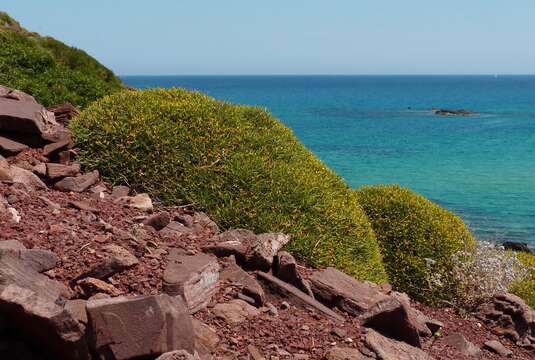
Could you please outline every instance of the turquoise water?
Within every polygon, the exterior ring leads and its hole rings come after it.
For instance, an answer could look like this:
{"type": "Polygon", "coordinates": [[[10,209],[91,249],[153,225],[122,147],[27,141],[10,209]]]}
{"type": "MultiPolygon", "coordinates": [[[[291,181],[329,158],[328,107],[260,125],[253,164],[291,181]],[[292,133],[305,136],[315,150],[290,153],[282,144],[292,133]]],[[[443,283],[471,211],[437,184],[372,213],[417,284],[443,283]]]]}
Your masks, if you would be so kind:
{"type": "Polygon", "coordinates": [[[354,187],[367,184],[396,183],[409,187],[461,215],[480,238],[499,241],[510,240],[528,242],[535,247],[535,76],[259,76],[232,76],[150,77],[123,77],[128,85],[139,88],[179,86],[202,91],[217,98],[239,103],[259,105],[267,108],[293,130],[303,143],[354,187]],[[462,108],[477,111],[478,115],[467,117],[440,117],[429,112],[433,108],[462,108]]]}

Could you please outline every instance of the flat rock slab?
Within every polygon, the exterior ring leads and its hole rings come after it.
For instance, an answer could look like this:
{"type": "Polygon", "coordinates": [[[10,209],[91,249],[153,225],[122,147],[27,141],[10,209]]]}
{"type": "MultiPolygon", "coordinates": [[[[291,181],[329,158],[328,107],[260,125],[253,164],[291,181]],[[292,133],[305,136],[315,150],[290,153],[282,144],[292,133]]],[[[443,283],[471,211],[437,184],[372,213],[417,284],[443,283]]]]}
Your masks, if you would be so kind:
{"type": "Polygon", "coordinates": [[[480,353],[480,349],[475,345],[469,341],[461,334],[455,333],[444,338],[444,343],[458,350],[462,354],[466,356],[476,356],[480,353]]]}
{"type": "Polygon", "coordinates": [[[163,289],[166,294],[173,296],[181,296],[185,301],[187,306],[192,314],[207,306],[213,296],[217,290],[219,281],[219,265],[216,257],[205,254],[200,254],[192,256],[183,255],[178,249],[171,249],[168,258],[168,263],[163,275],[163,289]]]}
{"type": "Polygon", "coordinates": [[[242,300],[238,299],[234,299],[227,303],[220,303],[215,305],[212,311],[216,317],[220,318],[224,320],[230,324],[238,324],[245,321],[249,319],[260,315],[260,311],[258,309],[242,300]]]}
{"type": "Polygon", "coordinates": [[[66,165],[62,164],[52,163],[46,163],[46,176],[51,179],[55,179],[59,178],[77,176],[80,172],[81,168],[79,164],[66,165]]]}
{"type": "Polygon", "coordinates": [[[296,261],[294,257],[289,253],[285,251],[280,251],[277,255],[275,259],[275,263],[273,267],[273,272],[275,276],[284,281],[291,284],[313,298],[313,293],[311,289],[310,283],[302,277],[298,270],[296,261]]]}
{"type": "Polygon", "coordinates": [[[7,318],[11,325],[17,333],[24,336],[29,342],[60,359],[89,359],[89,354],[85,340],[83,330],[78,323],[64,307],[65,300],[69,295],[68,289],[62,284],[38,273],[18,258],[8,253],[0,254],[0,277],[2,281],[0,285],[0,313],[7,318]]]}
{"type": "Polygon", "coordinates": [[[330,267],[314,273],[310,279],[312,288],[316,298],[332,307],[336,307],[352,315],[359,316],[368,310],[379,301],[387,299],[389,297],[370,284],[361,282],[350,276],[336,269],[330,267]]]}
{"type": "Polygon", "coordinates": [[[91,346],[95,352],[105,359],[111,359],[124,360],[133,358],[152,357],[175,350],[185,350],[191,353],[195,352],[195,342],[192,321],[186,307],[180,298],[173,298],[164,294],[156,296],[143,296],[132,298],[121,297],[88,301],[87,308],[91,346]]]}
{"type": "Polygon", "coordinates": [[[20,152],[29,148],[28,146],[1,136],[0,137],[0,150],[2,150],[10,154],[16,154],[20,152]]]}
{"type": "Polygon", "coordinates": [[[491,340],[493,341],[488,341],[484,343],[484,348],[501,356],[506,357],[511,357],[513,354],[513,352],[505,347],[502,343],[496,340],[491,340]]]}
{"type": "Polygon", "coordinates": [[[115,274],[126,270],[138,264],[139,260],[127,250],[115,244],[110,244],[103,247],[107,254],[107,257],[88,271],[78,276],[77,279],[90,277],[98,279],[102,279],[107,278],[115,274]]]}
{"type": "Polygon", "coordinates": [[[54,114],[48,111],[42,106],[34,101],[18,101],[0,97],[0,130],[11,132],[37,134],[41,134],[47,130],[52,125],[58,125],[55,120],[54,114]]]}
{"type": "Polygon", "coordinates": [[[95,184],[99,179],[99,172],[95,170],[95,171],[78,176],[74,177],[66,177],[59,181],[54,186],[57,190],[69,192],[75,192],[80,193],[85,191],[91,186],[95,184]]]}
{"type": "Polygon", "coordinates": [[[392,297],[378,302],[362,315],[362,324],[367,327],[370,327],[391,338],[408,343],[410,345],[418,347],[422,347],[419,331],[419,322],[412,310],[409,306],[392,297]]]}
{"type": "Polygon", "coordinates": [[[58,256],[53,252],[48,250],[36,249],[16,249],[2,248],[2,245],[0,241],[0,254],[8,253],[24,262],[28,267],[39,273],[47,271],[52,269],[56,267],[59,262],[58,256]]]}
{"type": "Polygon", "coordinates": [[[265,295],[264,291],[262,287],[255,278],[245,271],[233,261],[229,261],[225,268],[221,271],[220,276],[220,282],[229,282],[242,288],[242,293],[247,296],[253,298],[256,306],[260,306],[264,305],[265,295]]]}
{"type": "Polygon", "coordinates": [[[333,311],[293,286],[267,273],[261,272],[257,273],[258,278],[265,282],[277,292],[290,297],[296,301],[307,306],[314,308],[322,314],[335,321],[344,322],[345,320],[343,317],[333,311]]]}
{"type": "Polygon", "coordinates": [[[365,344],[367,348],[375,353],[375,358],[386,360],[432,360],[432,357],[420,349],[409,345],[403,342],[390,339],[372,330],[369,330],[365,338],[365,344]]]}
{"type": "Polygon", "coordinates": [[[199,355],[204,356],[210,356],[212,352],[215,352],[220,340],[219,336],[218,336],[216,331],[206,324],[194,318],[192,319],[194,331],[196,343],[196,348],[199,355]]]}

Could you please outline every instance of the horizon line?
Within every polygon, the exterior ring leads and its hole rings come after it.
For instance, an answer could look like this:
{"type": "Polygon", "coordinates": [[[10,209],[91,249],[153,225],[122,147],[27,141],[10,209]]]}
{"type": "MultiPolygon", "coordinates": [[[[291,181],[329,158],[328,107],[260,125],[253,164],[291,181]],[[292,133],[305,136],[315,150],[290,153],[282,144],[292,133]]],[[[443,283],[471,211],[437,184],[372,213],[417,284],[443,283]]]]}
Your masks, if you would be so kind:
{"type": "Polygon", "coordinates": [[[483,76],[496,77],[519,76],[535,76],[535,73],[531,74],[502,73],[476,74],[290,74],[292,73],[284,74],[243,74],[212,74],[209,73],[205,74],[119,74],[118,77],[140,77],[144,76],[159,77],[167,77],[171,76],[178,77],[210,76],[214,77],[237,76],[249,77],[256,76],[256,77],[263,76],[291,76],[296,77],[303,76],[301,77],[310,76],[349,76],[362,77],[397,76],[401,77],[418,76],[457,76],[483,76]]]}

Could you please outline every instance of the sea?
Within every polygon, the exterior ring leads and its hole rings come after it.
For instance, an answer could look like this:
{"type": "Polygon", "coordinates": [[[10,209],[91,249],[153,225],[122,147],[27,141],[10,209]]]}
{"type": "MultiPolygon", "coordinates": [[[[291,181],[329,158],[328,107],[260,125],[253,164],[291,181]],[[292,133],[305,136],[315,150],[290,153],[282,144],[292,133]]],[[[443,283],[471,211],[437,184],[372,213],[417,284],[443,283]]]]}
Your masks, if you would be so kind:
{"type": "Polygon", "coordinates": [[[494,242],[510,241],[525,242],[535,248],[535,76],[487,76],[124,76],[123,80],[127,85],[138,88],[179,87],[201,91],[219,99],[235,103],[255,105],[266,108],[293,130],[296,136],[325,163],[339,174],[351,186],[356,188],[364,185],[396,183],[416,191],[461,216],[479,239],[494,242]],[[477,114],[469,116],[438,116],[431,111],[437,108],[470,110],[477,114]]]}

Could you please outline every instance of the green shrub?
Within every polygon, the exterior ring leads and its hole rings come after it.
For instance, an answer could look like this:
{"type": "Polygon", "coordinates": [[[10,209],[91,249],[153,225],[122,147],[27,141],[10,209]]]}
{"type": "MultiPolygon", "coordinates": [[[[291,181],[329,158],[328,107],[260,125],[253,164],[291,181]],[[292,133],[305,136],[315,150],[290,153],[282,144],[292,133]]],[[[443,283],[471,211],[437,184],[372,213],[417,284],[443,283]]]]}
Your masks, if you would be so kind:
{"type": "Polygon", "coordinates": [[[529,272],[526,278],[512,285],[509,290],[511,293],[515,294],[523,299],[528,304],[533,308],[535,308],[535,255],[521,252],[516,253],[518,259],[527,267],[529,268],[529,272]]]}
{"type": "Polygon", "coordinates": [[[409,190],[396,185],[366,186],[356,191],[361,205],[368,216],[381,246],[384,264],[392,285],[397,289],[408,293],[411,297],[428,303],[440,300],[447,300],[455,292],[447,288],[455,285],[450,282],[452,270],[452,257],[457,251],[474,248],[475,242],[469,230],[460,218],[423,197],[409,190]],[[443,285],[439,291],[430,282],[440,278],[443,285]]]}
{"type": "Polygon", "coordinates": [[[121,81],[108,69],[81,50],[70,47],[54,39],[47,37],[42,37],[37,34],[28,32],[6,14],[0,12],[0,84],[26,92],[32,95],[45,106],[49,106],[67,101],[82,107],[101,97],[122,89],[121,81]]]}
{"type": "Polygon", "coordinates": [[[290,250],[315,265],[329,265],[338,267],[360,278],[379,282],[386,280],[378,245],[368,220],[345,183],[321,162],[296,139],[292,132],[264,110],[254,107],[234,105],[218,101],[205,95],[180,89],[157,90],[127,91],[106,97],[92,104],[71,125],[80,154],[80,159],[87,167],[99,169],[105,177],[116,183],[125,182],[137,189],[147,191],[167,204],[180,204],[191,203],[208,212],[224,228],[247,228],[257,232],[279,231],[293,235],[290,250]]]}

